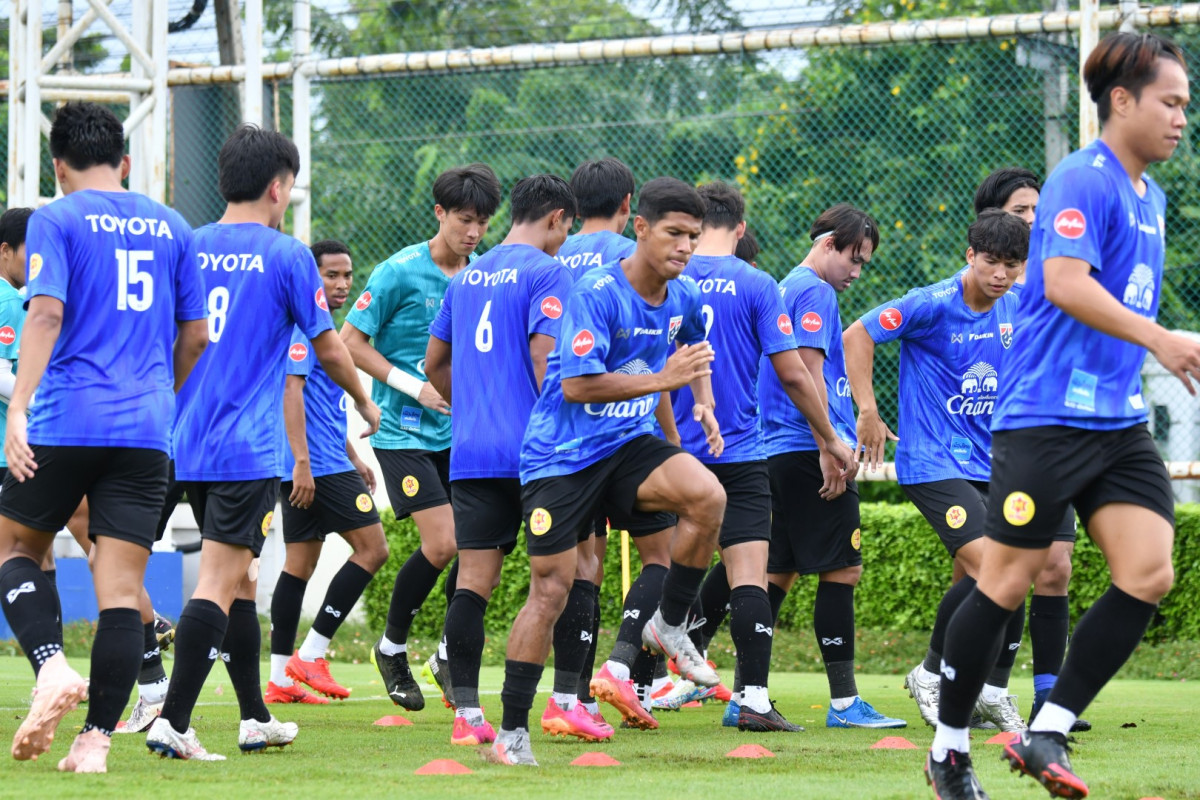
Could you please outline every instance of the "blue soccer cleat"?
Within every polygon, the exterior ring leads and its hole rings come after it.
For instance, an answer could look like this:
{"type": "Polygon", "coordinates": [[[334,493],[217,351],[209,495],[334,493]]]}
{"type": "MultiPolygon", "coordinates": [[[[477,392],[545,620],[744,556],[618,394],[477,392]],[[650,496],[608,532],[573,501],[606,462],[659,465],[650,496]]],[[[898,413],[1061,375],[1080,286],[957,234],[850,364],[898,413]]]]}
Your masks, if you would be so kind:
{"type": "Polygon", "coordinates": [[[739,701],[731,700],[726,706],[722,719],[722,727],[738,727],[738,720],[741,707],[739,701]]]}
{"type": "Polygon", "coordinates": [[[868,703],[860,697],[856,697],[853,703],[847,708],[841,711],[837,711],[831,706],[827,714],[826,727],[831,728],[873,728],[877,729],[892,728],[903,728],[907,726],[907,721],[900,719],[887,717],[881,714],[868,703]]]}

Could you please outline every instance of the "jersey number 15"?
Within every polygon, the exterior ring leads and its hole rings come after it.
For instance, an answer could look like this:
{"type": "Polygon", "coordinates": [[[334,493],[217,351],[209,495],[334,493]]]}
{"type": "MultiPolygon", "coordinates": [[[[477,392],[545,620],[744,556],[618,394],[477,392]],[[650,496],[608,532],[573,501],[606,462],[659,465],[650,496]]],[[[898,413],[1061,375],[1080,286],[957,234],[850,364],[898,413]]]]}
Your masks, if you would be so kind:
{"type": "Polygon", "coordinates": [[[116,249],[116,256],[118,271],[117,309],[121,311],[131,310],[140,312],[149,309],[153,300],[153,274],[139,269],[139,263],[153,261],[153,251],[143,250],[130,250],[116,249]],[[137,292],[132,291],[136,286],[137,292]]]}

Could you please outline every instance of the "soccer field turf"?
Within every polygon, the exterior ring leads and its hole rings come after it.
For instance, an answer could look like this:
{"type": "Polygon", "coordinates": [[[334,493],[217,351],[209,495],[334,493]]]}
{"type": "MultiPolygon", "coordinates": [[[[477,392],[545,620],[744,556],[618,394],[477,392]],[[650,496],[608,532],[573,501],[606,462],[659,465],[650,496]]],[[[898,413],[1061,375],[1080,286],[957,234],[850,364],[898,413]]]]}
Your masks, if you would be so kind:
{"type": "MultiPolygon", "coordinates": [[[[530,797],[673,797],[683,792],[714,797],[931,798],[920,769],[933,732],[922,724],[899,676],[859,675],[859,690],[884,713],[909,719],[910,728],[897,731],[833,730],[824,728],[826,683],[822,674],[772,675],[772,694],[784,715],[808,728],[799,734],[748,734],[720,727],[721,703],[658,714],[663,726],[656,732],[618,730],[610,743],[597,745],[543,736],[537,722],[548,695],[540,694],[532,716],[537,771],[485,764],[474,750],[448,744],[452,716],[430,689],[425,711],[407,714],[412,726],[378,727],[372,721],[400,711],[385,698],[373,666],[335,664],[334,675],[354,691],[351,700],[326,706],[271,706],[278,717],[300,723],[300,737],[288,748],[244,757],[236,748],[237,705],[225,671],[218,666],[204,689],[193,723],[207,749],[230,757],[222,763],[164,761],[148,753],[141,735],[115,736],[107,776],[60,775],[54,768],[85,718],[81,709],[65,718],[51,752],[35,763],[7,762],[0,780],[0,797],[54,797],[273,798],[282,796],[331,798],[377,796],[484,799],[530,797]],[[418,776],[412,773],[430,760],[452,758],[475,771],[472,775],[418,776]],[[571,760],[586,752],[605,752],[622,763],[610,768],[570,766],[571,760]],[[742,744],[762,744],[776,756],[754,760],[727,758],[724,754],[742,744]],[[894,733],[918,746],[911,750],[871,750],[872,743],[894,733]]],[[[1192,718],[1200,709],[1200,686],[1179,682],[1119,681],[1111,685],[1086,714],[1096,728],[1077,737],[1074,764],[1098,798],[1200,798],[1200,761],[1195,756],[1200,740],[1192,718]]],[[[1044,790],[1029,779],[1017,779],[999,759],[1000,748],[976,734],[973,744],[980,777],[994,799],[1046,797],[1044,790]]],[[[28,705],[31,674],[24,658],[0,657],[0,733],[6,746],[28,705]]],[[[499,723],[501,669],[484,668],[481,687],[488,718],[499,723]]],[[[1023,680],[1014,685],[1022,712],[1027,714],[1030,687],[1023,680]]],[[[548,690],[549,670],[541,685],[548,690]]]]}

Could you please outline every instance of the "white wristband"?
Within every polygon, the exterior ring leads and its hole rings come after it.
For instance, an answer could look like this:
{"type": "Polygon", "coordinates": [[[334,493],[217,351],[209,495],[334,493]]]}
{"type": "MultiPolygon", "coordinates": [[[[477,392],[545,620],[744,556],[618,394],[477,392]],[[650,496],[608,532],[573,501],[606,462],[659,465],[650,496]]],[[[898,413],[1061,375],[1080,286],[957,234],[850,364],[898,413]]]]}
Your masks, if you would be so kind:
{"type": "Polygon", "coordinates": [[[417,399],[425,383],[423,380],[408,374],[393,366],[387,377],[386,382],[388,386],[413,398],[417,399]]]}

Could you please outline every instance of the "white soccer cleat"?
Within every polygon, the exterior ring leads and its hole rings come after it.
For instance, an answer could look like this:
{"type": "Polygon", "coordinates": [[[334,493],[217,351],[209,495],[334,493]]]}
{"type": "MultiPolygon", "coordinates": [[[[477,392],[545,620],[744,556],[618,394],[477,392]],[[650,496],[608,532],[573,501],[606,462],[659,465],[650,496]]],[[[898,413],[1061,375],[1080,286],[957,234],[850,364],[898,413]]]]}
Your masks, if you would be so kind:
{"type": "Polygon", "coordinates": [[[1026,730],[1027,726],[1016,706],[1016,695],[1006,694],[994,701],[988,701],[981,695],[975,705],[975,710],[984,720],[992,722],[1003,732],[1021,732],[1026,730]]]}
{"type": "Polygon", "coordinates": [[[207,752],[199,742],[194,729],[190,728],[184,733],[176,732],[168,721],[160,716],[153,722],[147,735],[146,744],[149,749],[165,758],[175,758],[183,760],[212,761],[226,760],[225,756],[207,752]]]}
{"type": "Polygon", "coordinates": [[[293,742],[298,733],[298,724],[291,722],[281,722],[272,715],[268,722],[260,722],[256,720],[244,720],[240,721],[238,746],[244,752],[251,752],[263,750],[268,747],[284,747],[293,742]]]}
{"type": "Polygon", "coordinates": [[[491,754],[491,760],[497,763],[510,766],[539,766],[532,753],[530,735],[527,729],[521,728],[514,731],[509,731],[502,728],[497,735],[496,740],[492,743],[491,754]]]}
{"type": "Polygon", "coordinates": [[[140,733],[147,732],[161,712],[164,703],[147,703],[143,698],[139,697],[132,710],[129,719],[118,725],[114,733],[121,734],[140,733]]]}
{"type": "Polygon", "coordinates": [[[701,686],[715,686],[721,681],[713,668],[703,659],[688,635],[688,631],[703,624],[704,620],[698,620],[690,626],[686,625],[670,626],[664,622],[660,610],[656,610],[651,620],[647,622],[642,632],[642,643],[653,652],[663,654],[669,658],[673,658],[681,676],[701,686]]]}
{"type": "Polygon", "coordinates": [[[905,685],[911,697],[915,700],[920,714],[925,723],[932,727],[937,728],[940,694],[940,676],[935,674],[931,675],[924,670],[923,665],[919,664],[905,677],[905,685]]]}

